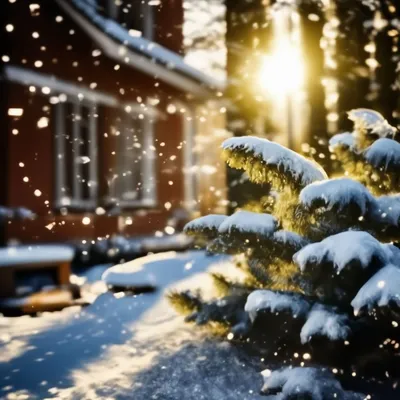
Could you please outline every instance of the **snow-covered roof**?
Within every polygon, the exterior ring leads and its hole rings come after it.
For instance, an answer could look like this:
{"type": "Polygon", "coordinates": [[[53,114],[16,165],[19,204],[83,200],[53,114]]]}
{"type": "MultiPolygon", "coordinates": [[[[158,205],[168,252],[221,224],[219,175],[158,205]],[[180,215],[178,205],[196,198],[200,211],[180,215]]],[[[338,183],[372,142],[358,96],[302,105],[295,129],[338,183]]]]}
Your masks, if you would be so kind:
{"type": "Polygon", "coordinates": [[[340,340],[344,340],[350,335],[350,329],[348,325],[349,320],[347,316],[343,314],[339,314],[321,305],[317,304],[313,308],[308,315],[306,323],[303,326],[300,333],[301,343],[307,343],[314,335],[325,336],[333,341],[340,340]]]}
{"type": "Polygon", "coordinates": [[[330,262],[339,274],[347,265],[357,260],[362,268],[368,268],[373,260],[384,265],[392,260],[393,254],[387,245],[382,244],[367,232],[359,231],[348,231],[333,235],[328,237],[321,242],[309,244],[294,255],[293,260],[303,272],[310,264],[318,265],[322,262],[330,262]]]}
{"type": "Polygon", "coordinates": [[[51,263],[70,262],[74,256],[74,249],[68,246],[54,245],[34,245],[30,246],[20,246],[1,248],[0,251],[0,267],[9,266],[25,265],[26,264],[39,265],[42,263],[51,263]]]}
{"type": "Polygon", "coordinates": [[[225,219],[219,227],[219,233],[230,233],[235,232],[252,233],[266,236],[270,236],[275,230],[278,224],[276,218],[269,214],[258,213],[247,211],[240,210],[242,211],[238,211],[231,216],[225,219]]]}
{"type": "Polygon", "coordinates": [[[351,304],[356,314],[357,312],[364,307],[370,310],[376,307],[380,307],[388,305],[392,301],[400,305],[400,268],[394,265],[390,264],[380,270],[365,283],[354,298],[351,304]]]}
{"type": "Polygon", "coordinates": [[[380,138],[365,150],[364,156],[367,161],[372,165],[377,168],[381,168],[385,170],[389,168],[400,167],[400,143],[394,140],[386,138],[380,138]]]}
{"type": "MultiPolygon", "coordinates": [[[[218,90],[223,91],[225,88],[225,82],[217,80],[209,76],[187,64],[181,56],[174,52],[162,46],[143,37],[139,37],[130,35],[129,31],[112,19],[106,18],[98,13],[94,4],[83,0],[71,0],[74,5],[85,17],[89,19],[94,26],[100,29],[100,34],[106,34],[115,41],[114,46],[118,55],[123,59],[127,56],[127,51],[131,50],[135,53],[144,56],[165,69],[170,73],[176,72],[211,90],[218,90]]],[[[61,7],[72,16],[74,16],[74,11],[65,0],[57,0],[61,7]]],[[[136,64],[140,61],[137,56],[129,60],[133,66],[137,66],[136,64]]],[[[162,74],[155,74],[154,71],[148,70],[144,67],[142,70],[153,75],[158,75],[162,80],[162,74]]],[[[84,27],[88,33],[97,34],[89,27],[84,27]]],[[[106,45],[106,41],[99,40],[99,45],[106,45]]]]}
{"type": "Polygon", "coordinates": [[[267,290],[255,290],[248,296],[245,307],[245,311],[250,315],[250,319],[254,321],[259,311],[263,310],[267,310],[271,312],[276,313],[287,311],[290,311],[295,318],[299,316],[305,316],[310,308],[310,304],[301,296],[295,293],[283,293],[267,290]]]}
{"type": "Polygon", "coordinates": [[[295,179],[299,181],[304,186],[313,182],[328,178],[325,171],[317,164],[295,152],[277,143],[272,142],[266,139],[250,136],[239,137],[229,138],[223,142],[222,147],[225,150],[241,150],[247,153],[252,153],[255,157],[259,157],[268,165],[275,166],[284,173],[288,173],[295,179]]]}
{"type": "Polygon", "coordinates": [[[346,178],[340,178],[338,179],[332,179],[319,182],[314,182],[303,189],[300,194],[300,200],[302,204],[308,207],[314,206],[315,202],[322,201],[329,210],[335,207],[340,211],[351,204],[357,204],[363,215],[368,211],[370,205],[373,205],[375,201],[373,197],[364,185],[359,182],[346,178]]]}

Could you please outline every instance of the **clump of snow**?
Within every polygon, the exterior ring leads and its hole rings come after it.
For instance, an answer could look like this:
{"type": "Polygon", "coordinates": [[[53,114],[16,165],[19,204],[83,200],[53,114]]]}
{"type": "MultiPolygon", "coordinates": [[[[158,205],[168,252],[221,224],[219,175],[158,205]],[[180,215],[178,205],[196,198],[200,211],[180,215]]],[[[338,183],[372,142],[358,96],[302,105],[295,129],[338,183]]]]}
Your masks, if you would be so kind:
{"type": "Polygon", "coordinates": [[[256,157],[261,158],[266,165],[275,167],[284,173],[290,174],[295,179],[300,182],[304,186],[313,182],[328,178],[325,171],[317,164],[307,159],[293,151],[277,143],[272,142],[266,139],[250,136],[229,138],[223,142],[222,147],[225,150],[241,150],[247,153],[251,153],[256,157]]]}
{"type": "Polygon", "coordinates": [[[347,178],[341,178],[339,179],[332,179],[320,182],[315,182],[305,187],[300,194],[300,202],[307,207],[311,207],[315,202],[322,201],[329,210],[336,206],[339,212],[351,204],[356,204],[360,209],[363,216],[371,205],[374,204],[375,200],[365,186],[358,182],[347,178]]]}
{"type": "Polygon", "coordinates": [[[154,254],[138,258],[132,261],[114,266],[105,271],[101,278],[108,286],[115,287],[137,288],[144,287],[156,288],[158,283],[157,280],[158,275],[148,266],[151,264],[156,263],[160,266],[160,262],[177,258],[177,253],[173,251],[154,254]]]}
{"type": "Polygon", "coordinates": [[[374,210],[373,209],[373,214],[381,220],[387,221],[390,225],[399,226],[400,224],[400,195],[393,195],[383,196],[376,198],[376,206],[374,210]]]}
{"type": "Polygon", "coordinates": [[[33,245],[31,246],[24,246],[8,247],[0,249],[0,267],[4,266],[8,266],[28,264],[37,264],[53,262],[55,263],[70,262],[73,258],[75,253],[73,248],[68,246],[54,245],[33,245]]]}
{"type": "Polygon", "coordinates": [[[351,331],[348,323],[349,321],[347,316],[343,314],[339,314],[321,305],[315,305],[308,315],[307,320],[301,330],[300,337],[303,344],[307,343],[314,335],[325,336],[331,340],[345,340],[349,335],[351,331]]]}
{"type": "Polygon", "coordinates": [[[368,268],[372,261],[377,261],[384,265],[389,262],[392,256],[392,252],[384,245],[383,245],[370,234],[362,231],[346,231],[329,237],[320,242],[307,245],[293,256],[293,260],[303,272],[309,265],[319,264],[323,262],[327,262],[332,263],[338,274],[348,265],[354,261],[358,261],[362,268],[368,268]]]}
{"type": "Polygon", "coordinates": [[[249,315],[250,319],[254,321],[257,315],[260,310],[268,310],[273,313],[277,313],[286,311],[290,311],[295,318],[299,316],[305,316],[311,307],[308,301],[298,294],[294,293],[283,293],[267,290],[255,290],[248,297],[245,306],[245,310],[249,315]]]}
{"type": "Polygon", "coordinates": [[[356,313],[365,306],[369,310],[370,310],[376,307],[388,306],[389,302],[394,302],[400,305],[400,268],[394,265],[390,264],[380,270],[365,283],[354,298],[351,304],[356,313]]]}
{"type": "Polygon", "coordinates": [[[228,217],[224,215],[215,214],[211,214],[206,216],[198,218],[186,224],[184,228],[184,232],[197,231],[207,231],[207,230],[211,231],[218,230],[220,226],[228,217]]]}
{"type": "Polygon", "coordinates": [[[348,116],[350,120],[354,122],[356,130],[361,129],[369,129],[375,134],[381,137],[385,137],[395,135],[396,129],[390,125],[384,117],[380,113],[370,109],[358,108],[360,109],[354,109],[348,112],[348,116]]]}
{"type": "Polygon", "coordinates": [[[299,249],[305,246],[309,243],[308,240],[296,233],[290,231],[280,230],[273,234],[273,239],[274,241],[282,244],[287,245],[292,248],[297,248],[299,249]]]}
{"type": "Polygon", "coordinates": [[[400,167],[400,143],[394,140],[385,138],[380,138],[365,150],[364,156],[367,161],[372,165],[377,168],[381,168],[385,170],[395,167],[400,167]]]}
{"type": "Polygon", "coordinates": [[[285,368],[275,371],[270,374],[264,374],[264,385],[262,391],[268,394],[280,393],[279,399],[308,398],[315,400],[335,400],[339,399],[343,400],[358,399],[358,400],[365,399],[365,395],[358,394],[351,392],[344,391],[341,385],[329,371],[315,368],[305,367],[298,367],[294,368],[285,368]]]}
{"type": "Polygon", "coordinates": [[[343,133],[337,134],[332,137],[329,141],[329,148],[333,150],[337,147],[340,146],[344,146],[348,148],[353,148],[355,145],[355,139],[353,134],[349,132],[345,132],[343,133]]]}
{"type": "Polygon", "coordinates": [[[231,216],[225,219],[220,225],[218,229],[219,233],[230,233],[235,232],[248,233],[252,233],[266,236],[270,236],[276,229],[278,222],[272,215],[268,214],[251,212],[242,210],[238,211],[231,216]]]}

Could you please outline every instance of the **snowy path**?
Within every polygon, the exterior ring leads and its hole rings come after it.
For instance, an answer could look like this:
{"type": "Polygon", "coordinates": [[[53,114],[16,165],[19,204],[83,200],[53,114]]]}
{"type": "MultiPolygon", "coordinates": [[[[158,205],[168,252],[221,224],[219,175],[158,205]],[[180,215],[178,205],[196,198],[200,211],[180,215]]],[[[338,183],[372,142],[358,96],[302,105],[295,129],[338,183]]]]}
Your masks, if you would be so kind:
{"type": "MultiPolygon", "coordinates": [[[[200,287],[210,294],[212,281],[205,272],[211,263],[225,261],[222,257],[207,258],[202,252],[188,252],[176,255],[173,259],[147,265],[163,285],[158,291],[134,297],[123,297],[109,293],[103,294],[90,306],[82,310],[70,309],[36,318],[0,318],[0,398],[13,399],[17,398],[100,399],[161,399],[165,400],[192,399],[261,399],[257,392],[261,385],[260,367],[228,343],[221,343],[206,338],[199,330],[184,324],[181,317],[176,315],[163,296],[166,290],[177,287],[181,288],[200,287]]],[[[226,262],[221,268],[228,268],[226,262]]]]}

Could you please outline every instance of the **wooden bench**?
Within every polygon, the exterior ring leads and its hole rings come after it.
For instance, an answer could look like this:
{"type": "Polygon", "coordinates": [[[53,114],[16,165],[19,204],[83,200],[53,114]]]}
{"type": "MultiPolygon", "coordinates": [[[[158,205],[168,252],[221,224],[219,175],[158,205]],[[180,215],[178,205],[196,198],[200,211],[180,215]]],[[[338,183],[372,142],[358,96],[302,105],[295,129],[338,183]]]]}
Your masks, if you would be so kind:
{"type": "Polygon", "coordinates": [[[9,247],[0,249],[0,298],[8,298],[20,295],[17,291],[18,278],[18,274],[24,273],[28,271],[33,272],[47,270],[55,276],[55,280],[54,284],[58,286],[69,285],[69,281],[71,270],[70,266],[74,255],[74,249],[68,246],[50,245],[34,245],[30,246],[23,246],[9,247]]]}

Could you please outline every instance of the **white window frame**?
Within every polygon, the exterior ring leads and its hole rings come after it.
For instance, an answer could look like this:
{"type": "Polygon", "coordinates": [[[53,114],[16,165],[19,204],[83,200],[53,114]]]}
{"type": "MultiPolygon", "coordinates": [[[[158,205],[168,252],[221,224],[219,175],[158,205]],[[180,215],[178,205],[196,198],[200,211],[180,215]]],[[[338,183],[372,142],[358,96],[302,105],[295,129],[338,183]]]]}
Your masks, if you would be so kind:
{"type": "MultiPolygon", "coordinates": [[[[140,166],[140,170],[141,194],[140,198],[129,200],[121,199],[121,193],[117,193],[118,188],[112,189],[110,194],[115,200],[117,205],[122,208],[154,207],[157,203],[157,180],[155,143],[155,124],[159,116],[157,110],[147,102],[147,106],[144,109],[136,104],[126,104],[125,107],[130,107],[131,111],[128,117],[137,118],[143,114],[142,125],[141,147],[142,155],[140,166]]],[[[120,166],[117,166],[117,177],[121,173],[120,166]]],[[[124,151],[126,148],[122,147],[120,151],[124,151]]]]}
{"type": "Polygon", "coordinates": [[[55,134],[54,138],[55,160],[55,209],[63,208],[92,209],[96,208],[98,196],[98,161],[97,114],[97,107],[96,103],[74,99],[73,101],[61,102],[53,105],[55,112],[55,134]],[[90,111],[88,118],[88,139],[89,175],[88,189],[89,191],[89,199],[82,199],[82,185],[79,181],[82,177],[83,164],[75,160],[80,157],[81,142],[80,144],[81,122],[76,116],[81,114],[82,107],[88,107],[90,111]],[[72,104],[75,117],[72,123],[72,145],[74,161],[72,164],[72,171],[67,171],[66,160],[66,115],[66,106],[68,103],[72,104]],[[70,196],[64,193],[67,181],[67,174],[72,172],[73,181],[70,196]]]}

